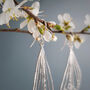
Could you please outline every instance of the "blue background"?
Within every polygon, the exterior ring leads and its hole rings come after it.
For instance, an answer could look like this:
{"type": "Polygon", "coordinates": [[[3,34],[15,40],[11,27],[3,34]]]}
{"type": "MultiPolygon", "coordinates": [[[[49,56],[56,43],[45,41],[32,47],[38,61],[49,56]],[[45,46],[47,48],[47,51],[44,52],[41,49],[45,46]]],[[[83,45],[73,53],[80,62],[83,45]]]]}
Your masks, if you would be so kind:
{"type": "MultiPolygon", "coordinates": [[[[16,33],[6,32],[0,32],[0,90],[32,90],[33,84],[34,75],[37,59],[40,49],[38,42],[36,42],[32,48],[29,48],[29,47],[33,40],[33,37],[27,34],[16,33]]],[[[70,13],[76,25],[76,27],[75,31],[78,31],[85,27],[84,22],[85,16],[86,14],[90,14],[90,0],[40,0],[41,6],[41,10],[44,10],[45,17],[43,17],[45,20],[50,21],[54,20],[55,21],[58,23],[57,16],[60,12],[60,14],[66,13],[70,13]]],[[[63,51],[61,49],[63,46],[65,38],[65,36],[60,34],[57,34],[58,39],[57,42],[55,42],[45,43],[45,50],[48,62],[51,69],[52,75],[54,82],[55,90],[59,90],[59,87],[61,83],[66,65],[69,53],[69,50],[67,46],[65,47],[63,51]]],[[[74,50],[82,71],[82,81],[80,90],[90,90],[90,36],[85,36],[86,40],[84,44],[82,44],[79,50],[75,49],[74,50]]],[[[10,22],[11,28],[19,27],[20,22],[24,20],[19,19],[18,23],[12,21],[10,22]]],[[[7,28],[6,25],[2,25],[4,26],[0,26],[0,28],[7,28]]],[[[33,2],[29,2],[28,5],[31,5],[32,3],[33,2]]],[[[18,0],[19,2],[22,0],[18,0]]],[[[28,29],[26,28],[25,28],[26,30],[28,29]]]]}

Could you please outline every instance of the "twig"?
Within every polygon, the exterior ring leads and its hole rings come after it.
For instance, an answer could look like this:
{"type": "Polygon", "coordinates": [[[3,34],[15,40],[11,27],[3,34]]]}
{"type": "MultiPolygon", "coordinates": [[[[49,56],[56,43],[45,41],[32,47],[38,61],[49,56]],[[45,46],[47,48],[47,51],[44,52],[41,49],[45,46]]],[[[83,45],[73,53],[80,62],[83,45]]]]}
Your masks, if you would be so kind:
{"type": "MultiPolygon", "coordinates": [[[[30,32],[25,30],[21,30],[16,28],[17,29],[0,29],[0,32],[13,32],[24,33],[32,35],[32,33],[30,33],[30,32]]],[[[90,35],[90,33],[88,32],[73,32],[73,34],[83,34],[90,35]]],[[[62,34],[62,32],[60,31],[51,31],[54,33],[58,33],[62,34]]],[[[72,32],[63,32],[66,34],[72,34],[72,32]]]]}
{"type": "Polygon", "coordinates": [[[32,33],[30,33],[30,32],[25,30],[21,30],[16,28],[17,29],[0,29],[0,32],[13,32],[24,33],[32,35],[32,33]]]}

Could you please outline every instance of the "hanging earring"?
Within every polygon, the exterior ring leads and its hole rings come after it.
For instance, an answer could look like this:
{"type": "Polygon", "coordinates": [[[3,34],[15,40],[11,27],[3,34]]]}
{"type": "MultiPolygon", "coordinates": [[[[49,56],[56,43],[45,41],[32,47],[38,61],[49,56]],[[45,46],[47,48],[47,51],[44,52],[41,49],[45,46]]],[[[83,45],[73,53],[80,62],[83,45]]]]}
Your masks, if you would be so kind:
{"type": "Polygon", "coordinates": [[[34,80],[33,90],[54,90],[54,87],[51,73],[47,60],[46,60],[44,48],[44,44],[43,39],[40,43],[41,48],[38,58],[37,62],[35,75],[34,80]]]}
{"type": "Polygon", "coordinates": [[[61,90],[79,90],[81,79],[81,71],[77,60],[73,50],[73,46],[72,43],[69,44],[70,52],[67,64],[66,69],[64,73],[64,75],[60,89],[61,90]]]}

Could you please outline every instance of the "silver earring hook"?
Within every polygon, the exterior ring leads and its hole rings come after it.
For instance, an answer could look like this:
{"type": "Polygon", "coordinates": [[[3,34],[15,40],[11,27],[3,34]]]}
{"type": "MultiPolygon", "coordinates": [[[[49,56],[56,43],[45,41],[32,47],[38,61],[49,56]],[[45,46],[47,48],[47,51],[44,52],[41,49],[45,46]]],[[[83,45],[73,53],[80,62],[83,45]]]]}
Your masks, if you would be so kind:
{"type": "Polygon", "coordinates": [[[68,42],[69,49],[70,47],[72,50],[73,46],[73,33],[71,36],[72,40],[68,42]]]}

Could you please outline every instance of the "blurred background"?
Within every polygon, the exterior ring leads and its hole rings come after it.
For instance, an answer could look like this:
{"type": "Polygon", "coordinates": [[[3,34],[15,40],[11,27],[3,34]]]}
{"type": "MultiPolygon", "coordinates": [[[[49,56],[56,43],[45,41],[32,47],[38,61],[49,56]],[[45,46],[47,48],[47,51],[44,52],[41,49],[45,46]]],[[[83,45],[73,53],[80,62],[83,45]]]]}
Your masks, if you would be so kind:
{"type": "MultiPolygon", "coordinates": [[[[29,48],[29,47],[33,41],[33,37],[27,34],[18,33],[4,32],[0,32],[0,90],[32,90],[35,70],[37,59],[40,49],[38,42],[35,43],[32,48],[29,48]]],[[[76,31],[78,31],[85,27],[84,23],[85,17],[86,14],[90,14],[90,0],[40,0],[41,8],[39,9],[44,11],[45,12],[41,14],[46,16],[42,17],[39,18],[43,18],[47,21],[54,21],[57,23],[59,23],[57,19],[57,15],[60,14],[66,13],[70,13],[76,26],[75,32],[76,31]]],[[[67,62],[69,54],[69,49],[67,45],[62,51],[61,48],[63,47],[65,39],[65,36],[60,34],[57,34],[58,39],[57,42],[55,42],[45,43],[45,50],[47,59],[52,73],[52,78],[53,76],[55,90],[59,90],[59,87],[62,81],[63,76],[67,62]]],[[[90,36],[84,36],[86,40],[85,41],[78,50],[74,48],[75,54],[80,65],[82,72],[82,81],[80,90],[89,90],[90,88],[90,36]]],[[[19,27],[20,23],[20,22],[24,21],[21,19],[17,22],[10,21],[11,28],[19,27]]],[[[0,26],[0,28],[7,28],[6,24],[2,26],[0,26]]],[[[29,5],[30,5],[34,2],[30,2],[26,4],[29,5]]],[[[17,0],[18,2],[23,1],[21,0],[17,0]]],[[[26,29],[27,31],[27,28],[23,28],[26,29]]],[[[32,0],[34,1],[36,0],[32,0]]]]}

